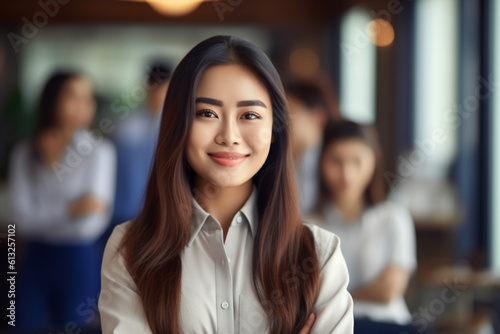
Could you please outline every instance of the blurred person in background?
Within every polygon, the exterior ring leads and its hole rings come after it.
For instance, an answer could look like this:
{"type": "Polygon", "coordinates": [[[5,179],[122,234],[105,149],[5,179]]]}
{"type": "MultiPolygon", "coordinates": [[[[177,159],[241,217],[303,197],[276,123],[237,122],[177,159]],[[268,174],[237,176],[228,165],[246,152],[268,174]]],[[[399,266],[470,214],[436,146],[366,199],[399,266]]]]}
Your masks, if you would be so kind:
{"type": "Polygon", "coordinates": [[[302,214],[310,213],[314,208],[317,202],[317,194],[318,184],[317,175],[321,137],[325,124],[330,118],[337,119],[339,118],[337,102],[333,88],[325,78],[319,77],[314,79],[293,80],[288,84],[286,88],[291,120],[293,156],[295,163],[295,172],[299,196],[299,203],[302,214]]]}
{"type": "Polygon", "coordinates": [[[78,308],[85,302],[97,299],[100,287],[99,272],[102,255],[97,241],[106,229],[111,219],[115,185],[116,151],[112,142],[87,129],[94,118],[96,107],[91,82],[80,74],[72,72],[57,72],[51,76],[43,89],[38,107],[36,131],[32,139],[19,142],[13,150],[10,165],[8,182],[12,209],[12,221],[16,227],[18,235],[26,241],[26,249],[20,264],[16,293],[16,330],[63,328],[71,321],[83,327],[96,318],[78,308]]]}
{"type": "Polygon", "coordinates": [[[146,102],[143,108],[131,113],[126,119],[117,121],[117,127],[112,138],[117,148],[118,158],[116,193],[114,212],[111,224],[105,236],[106,240],[115,225],[131,219],[135,219],[143,205],[143,198],[156,145],[163,105],[169,84],[172,68],[166,63],[158,61],[150,64],[147,76],[147,93],[146,102]]]}
{"type": "MultiPolygon", "coordinates": [[[[350,277],[349,290],[354,300],[355,333],[373,333],[377,327],[384,333],[398,333],[403,329],[399,326],[407,326],[412,322],[412,318],[405,302],[404,297],[408,282],[417,265],[416,256],[415,233],[412,218],[407,210],[387,200],[384,184],[382,156],[377,136],[373,128],[348,121],[328,121],[323,134],[323,144],[320,152],[319,175],[319,199],[316,211],[305,219],[337,234],[340,238],[350,277]]],[[[408,332],[412,332],[412,327],[407,327],[408,332]]]]}

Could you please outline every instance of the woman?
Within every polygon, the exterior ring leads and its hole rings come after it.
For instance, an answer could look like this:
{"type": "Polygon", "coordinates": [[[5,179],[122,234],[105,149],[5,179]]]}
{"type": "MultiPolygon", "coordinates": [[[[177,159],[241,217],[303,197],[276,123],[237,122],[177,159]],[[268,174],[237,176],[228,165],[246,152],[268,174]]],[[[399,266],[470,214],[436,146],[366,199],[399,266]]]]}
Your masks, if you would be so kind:
{"type": "Polygon", "coordinates": [[[320,162],[320,186],[319,201],[316,213],[308,218],[312,222],[337,234],[342,241],[343,250],[350,277],[349,290],[354,300],[355,328],[358,319],[365,318],[375,321],[404,325],[411,322],[411,317],[404,300],[404,295],[409,278],[416,268],[415,239],[413,223],[410,214],[403,208],[386,200],[384,188],[382,158],[377,137],[373,129],[350,121],[330,121],[324,131],[320,162]]]}
{"type": "Polygon", "coordinates": [[[299,212],[290,145],[288,116],[283,88],[278,72],[264,52],[246,40],[229,36],[215,36],[200,43],[189,52],[174,71],[164,105],[157,148],[142,210],[138,218],[115,227],[106,247],[101,274],[102,288],[99,303],[103,333],[352,333],[352,299],[347,291],[348,277],[338,239],[334,234],[310,224],[302,224],[299,212]]]}
{"type": "Polygon", "coordinates": [[[110,220],[114,196],[116,155],[115,149],[111,142],[87,130],[93,119],[96,107],[91,82],[80,74],[69,72],[57,72],[49,79],[42,92],[38,110],[36,132],[32,140],[23,141],[14,148],[10,165],[9,180],[13,212],[12,220],[20,237],[24,237],[27,242],[26,256],[19,271],[16,301],[17,317],[16,329],[47,329],[53,326],[65,326],[70,322],[85,326],[94,319],[85,308],[89,298],[96,299],[99,291],[99,266],[101,259],[100,247],[97,241],[106,228],[110,220]]]}

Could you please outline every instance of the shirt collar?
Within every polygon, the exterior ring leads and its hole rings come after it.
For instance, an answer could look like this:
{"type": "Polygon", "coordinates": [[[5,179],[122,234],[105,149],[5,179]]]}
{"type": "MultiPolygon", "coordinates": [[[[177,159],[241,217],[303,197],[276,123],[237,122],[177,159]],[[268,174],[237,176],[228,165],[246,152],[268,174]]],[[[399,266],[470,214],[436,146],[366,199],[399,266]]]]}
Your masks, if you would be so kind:
{"type": "MultiPolygon", "coordinates": [[[[234,220],[240,215],[243,216],[243,220],[246,220],[250,226],[250,229],[253,237],[255,237],[258,222],[257,203],[257,186],[252,182],[252,190],[251,194],[239,211],[235,215],[234,219],[230,226],[235,224],[234,220]]],[[[210,216],[215,223],[216,218],[209,213],[205,211],[195,199],[191,192],[192,212],[190,238],[187,245],[189,248],[210,216]]]]}

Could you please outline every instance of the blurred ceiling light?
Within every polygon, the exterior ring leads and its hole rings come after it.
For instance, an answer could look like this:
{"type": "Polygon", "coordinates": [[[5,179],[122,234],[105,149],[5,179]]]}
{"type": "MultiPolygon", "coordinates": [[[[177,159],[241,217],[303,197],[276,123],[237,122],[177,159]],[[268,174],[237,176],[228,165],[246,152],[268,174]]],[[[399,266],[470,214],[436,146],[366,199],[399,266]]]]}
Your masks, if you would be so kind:
{"type": "Polygon", "coordinates": [[[315,75],[319,70],[319,57],[317,53],[313,50],[308,48],[300,47],[302,48],[297,48],[292,51],[289,57],[289,63],[291,71],[297,76],[308,77],[315,75]]]}
{"type": "Polygon", "coordinates": [[[179,16],[186,15],[192,12],[199,7],[200,4],[206,0],[124,0],[126,1],[145,2],[149,4],[154,10],[161,14],[168,16],[179,16]]]}
{"type": "Polygon", "coordinates": [[[368,36],[370,36],[372,43],[377,46],[381,47],[389,45],[393,42],[395,36],[393,27],[389,21],[383,19],[377,18],[368,23],[367,28],[366,28],[368,36]]]}

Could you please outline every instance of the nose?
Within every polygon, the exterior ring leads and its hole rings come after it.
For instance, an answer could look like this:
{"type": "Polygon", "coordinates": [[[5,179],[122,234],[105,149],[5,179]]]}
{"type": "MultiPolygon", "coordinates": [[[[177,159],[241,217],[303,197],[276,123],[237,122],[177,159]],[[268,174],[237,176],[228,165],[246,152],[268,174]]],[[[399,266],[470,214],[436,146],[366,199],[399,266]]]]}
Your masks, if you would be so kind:
{"type": "Polygon", "coordinates": [[[342,169],[342,178],[344,182],[349,182],[351,179],[353,175],[352,170],[348,164],[344,163],[343,163],[341,167],[342,169]]]}
{"type": "Polygon", "coordinates": [[[239,144],[241,140],[241,136],[240,135],[238,126],[235,122],[230,119],[226,118],[221,124],[218,130],[217,136],[216,136],[215,140],[218,144],[223,145],[228,145],[239,144]]]}

